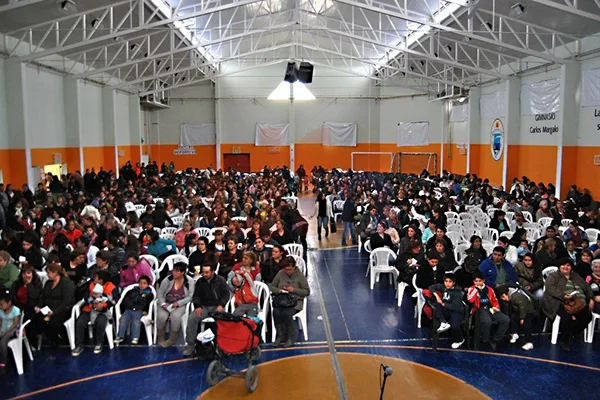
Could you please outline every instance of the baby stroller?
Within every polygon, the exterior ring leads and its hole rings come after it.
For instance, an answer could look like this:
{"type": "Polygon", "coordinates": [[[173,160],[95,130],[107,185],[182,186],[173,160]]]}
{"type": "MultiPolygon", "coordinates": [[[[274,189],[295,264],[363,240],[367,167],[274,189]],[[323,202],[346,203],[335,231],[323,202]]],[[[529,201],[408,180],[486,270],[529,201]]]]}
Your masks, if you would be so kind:
{"type": "Polygon", "coordinates": [[[214,312],[209,314],[216,321],[217,331],[215,335],[216,349],[216,359],[209,364],[207,372],[207,382],[209,386],[213,386],[218,383],[220,377],[234,376],[244,378],[246,389],[251,393],[256,390],[258,383],[258,370],[252,363],[258,360],[261,354],[261,350],[259,346],[261,337],[262,322],[249,318],[242,317],[223,312],[214,312]],[[224,361],[228,356],[243,355],[248,363],[248,367],[245,372],[232,370],[224,366],[224,361]]]}

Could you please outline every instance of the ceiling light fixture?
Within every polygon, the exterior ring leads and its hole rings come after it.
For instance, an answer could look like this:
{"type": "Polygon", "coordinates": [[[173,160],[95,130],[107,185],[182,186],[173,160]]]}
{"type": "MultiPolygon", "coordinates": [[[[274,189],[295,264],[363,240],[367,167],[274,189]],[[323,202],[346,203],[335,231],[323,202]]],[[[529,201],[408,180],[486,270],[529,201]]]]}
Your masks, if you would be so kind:
{"type": "Polygon", "coordinates": [[[72,0],[59,0],[57,3],[59,10],[65,13],[69,14],[74,13],[77,11],[75,2],[72,0]]]}
{"type": "Polygon", "coordinates": [[[267,100],[315,100],[315,97],[305,85],[305,83],[312,83],[312,71],[313,67],[311,64],[304,62],[300,63],[300,68],[298,68],[295,62],[288,62],[283,81],[271,92],[267,98],[267,100]]]}
{"type": "Polygon", "coordinates": [[[482,30],[492,30],[493,26],[491,22],[487,21],[484,21],[481,25],[482,30]]]}
{"type": "Polygon", "coordinates": [[[96,28],[100,23],[100,20],[98,18],[94,18],[91,22],[90,24],[92,28],[96,28]]]}
{"type": "Polygon", "coordinates": [[[452,52],[452,47],[449,45],[447,45],[443,48],[445,48],[447,52],[452,52]]]}
{"type": "Polygon", "coordinates": [[[509,16],[513,17],[518,18],[525,14],[528,8],[520,3],[517,3],[510,7],[512,8],[511,9],[509,13],[509,16]]]}

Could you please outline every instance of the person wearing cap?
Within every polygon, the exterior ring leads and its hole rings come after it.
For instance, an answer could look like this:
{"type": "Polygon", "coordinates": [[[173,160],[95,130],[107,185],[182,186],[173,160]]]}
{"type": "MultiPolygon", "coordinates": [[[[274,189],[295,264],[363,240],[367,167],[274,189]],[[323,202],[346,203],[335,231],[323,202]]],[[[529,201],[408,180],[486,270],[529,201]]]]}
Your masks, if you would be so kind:
{"type": "Polygon", "coordinates": [[[519,338],[519,331],[523,332],[525,343],[521,349],[528,351],[533,349],[532,336],[532,322],[535,316],[535,310],[533,304],[533,295],[520,287],[504,286],[500,291],[500,299],[509,304],[510,311],[509,315],[511,319],[510,332],[510,343],[512,344],[517,342],[519,338]]]}
{"type": "Polygon", "coordinates": [[[583,278],[573,271],[574,263],[572,259],[568,258],[564,258],[558,261],[559,266],[558,270],[548,275],[545,282],[545,289],[542,301],[542,309],[545,315],[552,321],[558,316],[560,317],[560,334],[561,348],[566,351],[570,351],[570,344],[573,336],[582,332],[588,325],[592,318],[591,311],[594,307],[594,298],[592,288],[588,285],[583,278]],[[571,315],[565,308],[565,301],[574,299],[576,296],[584,305],[583,309],[571,315]]]}

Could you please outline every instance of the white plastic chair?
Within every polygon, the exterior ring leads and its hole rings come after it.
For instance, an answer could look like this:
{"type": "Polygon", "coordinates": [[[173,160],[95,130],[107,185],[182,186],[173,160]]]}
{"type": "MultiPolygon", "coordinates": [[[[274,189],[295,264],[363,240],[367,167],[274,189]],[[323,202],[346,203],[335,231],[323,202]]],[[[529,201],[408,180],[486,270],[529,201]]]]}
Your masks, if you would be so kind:
{"type": "Polygon", "coordinates": [[[449,225],[453,225],[460,224],[461,222],[461,220],[457,218],[448,218],[447,220],[447,224],[449,225]]]}
{"type": "Polygon", "coordinates": [[[494,243],[498,240],[499,234],[498,235],[498,230],[493,228],[485,228],[482,232],[483,235],[481,239],[488,240],[494,243]]]}
{"type": "Polygon", "coordinates": [[[456,245],[454,250],[455,258],[456,259],[458,264],[461,265],[463,261],[466,256],[466,251],[470,246],[470,244],[466,243],[461,243],[461,244],[456,245]]]}
{"type": "Polygon", "coordinates": [[[561,222],[561,226],[566,227],[568,227],[571,222],[573,222],[573,220],[571,219],[562,219],[561,222]]]}
{"type": "MultiPolygon", "coordinates": [[[[77,319],[81,313],[81,308],[84,304],[84,300],[81,300],[75,304],[72,309],[71,316],[68,320],[64,322],[71,350],[75,349],[76,345],[75,340],[75,327],[77,319]]],[[[105,333],[110,349],[114,349],[114,343],[113,339],[114,335],[113,330],[113,325],[110,319],[105,328],[105,333]]],[[[92,338],[93,336],[92,326],[91,322],[88,324],[89,328],[89,337],[92,338]]]]}
{"type": "MultiPolygon", "coordinates": [[[[370,239],[368,239],[364,244],[364,248],[367,253],[371,253],[372,251],[371,245],[370,243],[370,239]]],[[[360,247],[360,244],[359,245],[360,247]]]]}
{"type": "Polygon", "coordinates": [[[447,211],[444,213],[447,219],[452,218],[459,219],[459,214],[455,212],[451,211],[447,211]]]}
{"type": "Polygon", "coordinates": [[[403,298],[406,287],[408,287],[408,284],[404,282],[397,282],[396,292],[397,302],[397,306],[400,307],[402,306],[403,298]]]}
{"type": "Polygon", "coordinates": [[[483,242],[482,240],[482,246],[486,252],[486,253],[488,256],[489,257],[493,252],[495,245],[494,243],[487,241],[483,242]]]}
{"type": "Polygon", "coordinates": [[[341,219],[344,204],[344,200],[336,200],[334,201],[333,201],[334,221],[336,221],[337,223],[338,215],[341,219]]]}
{"type": "Polygon", "coordinates": [[[510,226],[512,222],[514,219],[514,212],[510,211],[509,211],[505,213],[505,218],[509,226],[510,226]]]}
{"type": "Polygon", "coordinates": [[[174,227],[178,229],[181,227],[184,221],[184,220],[183,216],[173,216],[175,217],[171,217],[172,223],[173,221],[173,226],[171,227],[174,227]]]}
{"type": "Polygon", "coordinates": [[[455,231],[448,231],[450,232],[446,232],[446,235],[452,242],[455,245],[463,243],[468,243],[467,239],[462,235],[462,233],[455,231]]]}
{"type": "Polygon", "coordinates": [[[597,240],[600,235],[600,230],[593,228],[589,228],[585,230],[585,232],[588,237],[590,244],[594,244],[597,240]]]}
{"type": "Polygon", "coordinates": [[[195,228],[194,231],[198,233],[199,237],[206,237],[211,235],[211,229],[209,228],[195,228]]]}
{"type": "MultiPolygon", "coordinates": [[[[143,325],[147,338],[148,346],[152,346],[154,343],[153,327],[154,323],[154,308],[156,305],[156,301],[153,300],[149,306],[149,310],[147,315],[141,317],[142,327],[143,325]]],[[[117,332],[122,315],[121,308],[122,303],[127,293],[140,285],[136,283],[126,287],[121,294],[121,296],[114,309],[115,313],[115,317],[114,318],[117,332]]],[[[155,300],[157,297],[156,289],[152,286],[149,286],[151,289],[155,300]]]]}
{"type": "Polygon", "coordinates": [[[258,289],[259,309],[258,316],[263,322],[261,334],[263,342],[266,342],[266,334],[267,318],[270,305],[270,291],[268,285],[262,282],[255,281],[255,285],[256,285],[258,289]]]}
{"type": "Polygon", "coordinates": [[[243,217],[239,216],[240,217],[232,217],[231,219],[232,221],[245,222],[247,221],[247,217],[243,217]]]}
{"type": "Polygon", "coordinates": [[[174,234],[166,233],[161,233],[160,236],[161,239],[170,240],[174,240],[174,234]]]}
{"type": "Polygon", "coordinates": [[[500,237],[505,237],[509,239],[513,238],[514,232],[510,231],[505,231],[500,234],[500,237]]]}
{"type": "Polygon", "coordinates": [[[99,250],[99,248],[93,245],[89,247],[87,254],[87,264],[88,268],[92,267],[96,262],[96,256],[99,250]]]}
{"type": "MultiPolygon", "coordinates": [[[[170,235],[174,236],[177,232],[180,229],[177,227],[166,227],[161,229],[161,237],[164,235],[170,235]]],[[[172,237],[171,238],[172,240],[172,237]]]]}
{"type": "Polygon", "coordinates": [[[527,240],[531,243],[533,243],[542,236],[542,232],[541,230],[537,228],[536,228],[529,227],[525,228],[527,232],[527,240]]]}
{"type": "Polygon", "coordinates": [[[226,231],[227,233],[227,228],[225,227],[216,227],[211,229],[210,230],[210,234],[211,236],[215,236],[215,232],[217,231],[221,231],[225,237],[226,231]]]}
{"type": "Polygon", "coordinates": [[[592,319],[587,328],[585,329],[584,334],[584,341],[588,343],[593,343],[595,325],[596,323],[600,318],[600,314],[594,313],[592,313],[592,319]]]}
{"type": "Polygon", "coordinates": [[[447,225],[447,231],[450,232],[458,232],[462,234],[463,234],[463,229],[462,225],[456,224],[451,224],[447,225]]]}
{"type": "Polygon", "coordinates": [[[293,243],[295,244],[287,244],[283,246],[283,247],[289,255],[297,256],[302,257],[303,255],[303,247],[301,244],[297,244],[293,243]]]}
{"type": "Polygon", "coordinates": [[[28,320],[23,323],[24,319],[24,313],[22,313],[19,327],[16,333],[16,337],[8,341],[8,348],[12,351],[18,374],[19,375],[23,375],[23,347],[27,352],[28,356],[31,361],[33,361],[33,356],[30,344],[26,335],[25,334],[25,327],[32,321],[28,320]]]}
{"type": "Polygon", "coordinates": [[[545,282],[549,274],[557,271],[558,269],[558,267],[554,266],[549,266],[545,268],[544,268],[542,272],[543,281],[545,282]]]}
{"type": "Polygon", "coordinates": [[[370,273],[370,289],[373,290],[375,282],[379,282],[379,278],[381,274],[390,274],[390,284],[393,284],[392,278],[397,280],[398,272],[394,266],[390,264],[390,260],[395,261],[396,257],[395,253],[391,250],[387,248],[379,248],[372,251],[369,257],[369,269],[366,273],[370,273]]]}
{"type": "Polygon", "coordinates": [[[415,317],[417,320],[417,327],[421,329],[421,322],[423,309],[426,301],[423,295],[423,290],[422,289],[417,287],[416,283],[417,275],[415,274],[412,279],[412,284],[415,289],[416,290],[415,295],[417,299],[417,303],[415,307],[415,317]]]}
{"type": "Polygon", "coordinates": [[[533,222],[533,218],[531,213],[528,211],[522,211],[523,216],[526,221],[529,222],[533,222]]]}
{"type": "Polygon", "coordinates": [[[146,207],[147,206],[138,204],[136,205],[135,206],[135,211],[140,213],[138,215],[138,216],[146,211],[146,207]]]}
{"type": "Polygon", "coordinates": [[[170,272],[171,271],[172,271],[174,264],[179,262],[183,262],[187,264],[189,264],[189,262],[188,258],[182,255],[176,254],[175,255],[171,255],[166,258],[162,263],[160,267],[156,271],[156,275],[159,276],[162,271],[165,267],[166,266],[170,272]]]}
{"type": "Polygon", "coordinates": [[[459,214],[459,218],[464,221],[465,220],[471,220],[473,219],[473,215],[471,213],[467,212],[463,212],[459,214]]]}
{"type": "Polygon", "coordinates": [[[553,220],[551,217],[541,217],[537,222],[541,227],[545,228],[551,225],[553,220]]]}
{"type": "Polygon", "coordinates": [[[302,271],[305,276],[307,276],[307,266],[302,256],[292,255],[290,256],[293,257],[295,259],[297,268],[298,268],[302,271]]]}
{"type": "Polygon", "coordinates": [[[140,255],[140,259],[145,259],[150,265],[153,272],[154,272],[158,271],[160,267],[160,263],[158,259],[154,256],[147,254],[143,255],[140,255]]]}

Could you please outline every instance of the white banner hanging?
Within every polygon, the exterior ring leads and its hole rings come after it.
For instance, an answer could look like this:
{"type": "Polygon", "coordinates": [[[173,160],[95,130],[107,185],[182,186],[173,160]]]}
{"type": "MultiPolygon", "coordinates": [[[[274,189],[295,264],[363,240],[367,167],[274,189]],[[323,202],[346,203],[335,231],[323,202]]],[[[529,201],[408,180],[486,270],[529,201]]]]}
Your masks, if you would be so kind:
{"type": "Polygon", "coordinates": [[[506,99],[505,101],[506,94],[506,90],[499,90],[492,93],[486,94],[482,94],[480,98],[480,116],[482,120],[490,120],[498,118],[502,118],[506,116],[506,99]]]}
{"type": "Polygon", "coordinates": [[[429,121],[420,121],[418,122],[404,122],[398,123],[397,134],[397,147],[420,146],[429,145],[429,121]]]}
{"type": "Polygon", "coordinates": [[[581,106],[584,107],[600,106],[600,69],[592,69],[588,70],[584,70],[582,78],[582,87],[581,106]]]}
{"type": "Polygon", "coordinates": [[[285,146],[289,145],[289,123],[269,123],[265,122],[263,123],[257,123],[255,130],[255,146],[285,146]]]}
{"type": "Polygon", "coordinates": [[[180,129],[180,147],[187,147],[199,145],[216,145],[216,134],[215,123],[202,123],[200,124],[181,124],[180,129]]]}
{"type": "Polygon", "coordinates": [[[322,146],[346,146],[355,147],[357,144],[357,122],[347,122],[325,121],[322,127],[322,146]]]}
{"type": "Polygon", "coordinates": [[[529,84],[523,84],[521,87],[521,94],[520,98],[521,102],[521,115],[537,115],[555,113],[560,109],[560,79],[557,78],[529,84]]]}
{"type": "Polygon", "coordinates": [[[468,108],[468,104],[466,103],[454,103],[452,106],[450,114],[450,122],[463,122],[468,120],[469,115],[468,108]]]}

